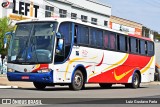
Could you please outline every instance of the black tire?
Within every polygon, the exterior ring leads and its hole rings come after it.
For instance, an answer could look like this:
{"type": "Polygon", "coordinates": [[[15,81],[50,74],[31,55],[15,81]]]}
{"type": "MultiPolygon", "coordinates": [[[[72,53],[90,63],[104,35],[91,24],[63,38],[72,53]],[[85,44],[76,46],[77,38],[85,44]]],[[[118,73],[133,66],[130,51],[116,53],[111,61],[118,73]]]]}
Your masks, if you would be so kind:
{"type": "Polygon", "coordinates": [[[124,87],[128,88],[132,88],[132,87],[131,83],[128,83],[124,85],[126,86],[124,87]]]}
{"type": "Polygon", "coordinates": [[[81,71],[80,70],[76,70],[74,74],[73,79],[70,85],[69,86],[70,89],[73,90],[77,91],[82,89],[83,88],[84,90],[84,77],[81,71]]]}
{"type": "Polygon", "coordinates": [[[136,89],[136,88],[140,87],[140,75],[139,77],[138,73],[135,73],[133,77],[133,81],[132,79],[133,82],[131,83],[125,84],[125,87],[128,88],[132,88],[136,89]]]}
{"type": "Polygon", "coordinates": [[[44,90],[46,86],[44,83],[33,82],[34,85],[36,89],[40,90],[44,90]]]}
{"type": "Polygon", "coordinates": [[[112,86],[112,84],[110,83],[99,83],[100,87],[106,89],[113,87],[112,86]]]}
{"type": "Polygon", "coordinates": [[[158,69],[158,81],[160,81],[160,71],[158,69]]]}

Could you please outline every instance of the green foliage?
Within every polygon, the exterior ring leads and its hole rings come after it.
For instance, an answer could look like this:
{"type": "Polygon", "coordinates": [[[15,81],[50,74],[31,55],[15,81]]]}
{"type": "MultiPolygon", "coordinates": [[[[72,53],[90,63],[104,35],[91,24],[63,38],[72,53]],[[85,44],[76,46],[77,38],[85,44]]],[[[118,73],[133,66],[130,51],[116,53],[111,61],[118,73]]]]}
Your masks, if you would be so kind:
{"type": "Polygon", "coordinates": [[[158,39],[160,42],[160,34],[158,32],[154,32],[155,39],[158,39]]]}
{"type": "MultiPolygon", "coordinates": [[[[146,27],[143,27],[143,30],[142,35],[146,37],[149,37],[150,31],[150,29],[146,27]]],[[[154,39],[158,39],[160,42],[160,34],[156,31],[153,32],[154,38],[154,39]]]]}
{"type": "Polygon", "coordinates": [[[6,32],[10,32],[14,29],[12,28],[14,27],[10,26],[10,19],[6,17],[2,18],[0,18],[0,54],[3,55],[7,55],[7,52],[8,48],[4,49],[3,47],[4,45],[4,35],[6,32]]]}

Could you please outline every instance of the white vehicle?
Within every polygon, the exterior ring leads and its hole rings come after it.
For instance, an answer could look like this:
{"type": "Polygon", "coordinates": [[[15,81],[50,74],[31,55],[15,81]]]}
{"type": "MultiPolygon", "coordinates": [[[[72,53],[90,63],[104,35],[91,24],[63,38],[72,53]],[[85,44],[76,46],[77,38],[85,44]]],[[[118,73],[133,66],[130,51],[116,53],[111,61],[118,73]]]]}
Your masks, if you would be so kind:
{"type": "Polygon", "coordinates": [[[134,35],[130,35],[120,32],[109,29],[105,27],[100,26],[75,20],[63,18],[40,19],[17,22],[14,32],[11,33],[12,37],[8,54],[8,65],[7,76],[10,81],[26,81],[33,82],[35,87],[38,89],[43,89],[47,86],[56,85],[69,85],[70,88],[74,90],[79,90],[83,88],[86,83],[99,83],[102,88],[108,88],[112,86],[112,84],[123,84],[127,87],[138,88],[141,82],[149,82],[154,80],[155,61],[154,54],[154,43],[148,38],[144,38],[138,37],[134,35]]]}

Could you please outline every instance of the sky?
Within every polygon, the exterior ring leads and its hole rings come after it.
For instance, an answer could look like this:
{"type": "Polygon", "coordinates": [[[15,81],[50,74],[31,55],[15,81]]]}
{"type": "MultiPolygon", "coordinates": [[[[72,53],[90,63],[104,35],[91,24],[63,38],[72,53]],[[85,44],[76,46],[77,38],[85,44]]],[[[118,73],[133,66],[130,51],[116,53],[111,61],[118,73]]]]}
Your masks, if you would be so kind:
{"type": "Polygon", "coordinates": [[[100,3],[102,3],[108,5],[112,7],[112,15],[117,16],[121,18],[122,18],[133,21],[140,23],[149,28],[152,30],[156,31],[160,33],[160,0],[94,0],[100,3]]]}

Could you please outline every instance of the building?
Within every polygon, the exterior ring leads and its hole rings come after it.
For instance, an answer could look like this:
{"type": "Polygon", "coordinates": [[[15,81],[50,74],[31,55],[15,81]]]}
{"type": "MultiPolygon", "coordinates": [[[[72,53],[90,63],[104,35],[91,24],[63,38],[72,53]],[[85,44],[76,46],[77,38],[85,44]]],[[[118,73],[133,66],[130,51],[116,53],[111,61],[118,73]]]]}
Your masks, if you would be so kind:
{"type": "Polygon", "coordinates": [[[10,4],[11,5],[5,8],[4,9],[1,5],[0,10],[0,17],[8,16],[9,17],[13,20],[19,20],[31,18],[37,17],[36,18],[55,17],[60,17],[64,18],[67,17],[79,20],[79,19],[85,22],[90,22],[90,23],[104,26],[104,25],[108,27],[109,20],[111,15],[111,7],[103,4],[98,3],[94,1],[88,0],[0,0],[0,2],[1,4],[5,2],[9,1],[10,4]]]}
{"type": "Polygon", "coordinates": [[[115,16],[111,16],[110,19],[110,24],[109,24],[111,29],[113,29],[125,32],[128,34],[133,34],[138,36],[142,36],[142,29],[143,25],[139,23],[132,21],[121,18],[115,16]]]}

